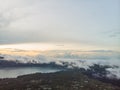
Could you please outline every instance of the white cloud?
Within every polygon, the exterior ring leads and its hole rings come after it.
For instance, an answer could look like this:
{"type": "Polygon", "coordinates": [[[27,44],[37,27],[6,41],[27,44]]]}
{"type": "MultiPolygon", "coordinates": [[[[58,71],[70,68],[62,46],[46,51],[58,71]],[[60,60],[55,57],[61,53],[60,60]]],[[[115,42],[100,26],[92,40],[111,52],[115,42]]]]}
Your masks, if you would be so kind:
{"type": "Polygon", "coordinates": [[[111,21],[116,19],[117,15],[116,14],[117,6],[117,2],[111,3],[111,1],[109,1],[109,6],[107,8],[106,4],[108,4],[107,0],[105,3],[101,3],[104,1],[94,3],[90,3],[81,1],[77,1],[75,2],[71,0],[71,1],[66,0],[62,1],[50,0],[0,0],[0,9],[1,7],[0,14],[0,41],[2,40],[3,41],[4,39],[4,42],[0,42],[0,44],[22,43],[27,42],[53,42],[51,43],[58,42],[65,42],[80,43],[85,44],[91,46],[103,47],[107,48],[106,47],[114,49],[118,49],[118,44],[116,40],[111,40],[111,39],[107,37],[107,38],[103,35],[99,34],[100,32],[105,30],[114,29],[116,22],[117,21],[111,21]],[[114,10],[111,10],[111,5],[114,5],[114,3],[116,7],[112,8],[114,10]],[[101,17],[101,13],[106,13],[105,17],[103,14],[101,17]],[[112,16],[111,13],[115,13],[115,16],[112,16]],[[105,9],[99,7],[105,6],[105,9]],[[107,13],[103,10],[106,10],[110,12],[107,12],[107,13]],[[107,20],[111,20],[109,23],[107,20]],[[93,13],[97,12],[96,13],[96,14],[93,13]],[[109,15],[109,19],[108,16],[106,16],[109,15]],[[100,22],[105,22],[103,23],[100,22]]]}

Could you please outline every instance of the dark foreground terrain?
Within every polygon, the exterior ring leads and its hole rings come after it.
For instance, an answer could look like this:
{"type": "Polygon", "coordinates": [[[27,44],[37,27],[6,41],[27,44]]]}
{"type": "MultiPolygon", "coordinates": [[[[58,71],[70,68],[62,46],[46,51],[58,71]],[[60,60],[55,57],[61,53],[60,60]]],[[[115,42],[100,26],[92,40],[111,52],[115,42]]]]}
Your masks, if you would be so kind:
{"type": "Polygon", "coordinates": [[[54,73],[39,73],[27,75],[20,76],[16,78],[6,79],[0,79],[0,90],[120,90],[120,87],[107,83],[104,83],[95,79],[90,79],[88,76],[84,75],[79,71],[72,70],[68,70],[66,71],[62,71],[54,73]]]}

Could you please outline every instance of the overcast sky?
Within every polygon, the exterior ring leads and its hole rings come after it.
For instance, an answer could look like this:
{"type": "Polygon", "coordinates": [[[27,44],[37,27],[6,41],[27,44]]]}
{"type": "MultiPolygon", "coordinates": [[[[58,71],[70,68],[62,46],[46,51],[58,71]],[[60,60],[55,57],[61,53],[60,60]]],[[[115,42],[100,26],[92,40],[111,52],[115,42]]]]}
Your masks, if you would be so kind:
{"type": "Polygon", "coordinates": [[[76,44],[82,46],[92,46],[98,48],[106,49],[119,50],[120,42],[120,1],[118,0],[0,0],[0,46],[12,44],[33,43],[50,43],[54,44],[59,43],[63,45],[57,45],[60,46],[64,46],[65,43],[70,44],[76,44]]]}

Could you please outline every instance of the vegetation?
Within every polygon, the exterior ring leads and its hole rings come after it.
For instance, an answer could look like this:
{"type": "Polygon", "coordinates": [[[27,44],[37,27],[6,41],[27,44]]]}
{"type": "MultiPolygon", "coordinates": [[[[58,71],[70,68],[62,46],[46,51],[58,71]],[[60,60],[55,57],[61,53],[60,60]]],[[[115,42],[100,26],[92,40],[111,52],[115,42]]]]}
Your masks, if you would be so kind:
{"type": "Polygon", "coordinates": [[[87,76],[82,74],[81,71],[76,69],[77,70],[72,70],[62,71],[54,73],[39,73],[28,75],[18,76],[20,77],[9,79],[1,79],[0,82],[0,90],[120,90],[120,87],[115,86],[107,83],[104,83],[95,79],[91,79],[87,76]]]}

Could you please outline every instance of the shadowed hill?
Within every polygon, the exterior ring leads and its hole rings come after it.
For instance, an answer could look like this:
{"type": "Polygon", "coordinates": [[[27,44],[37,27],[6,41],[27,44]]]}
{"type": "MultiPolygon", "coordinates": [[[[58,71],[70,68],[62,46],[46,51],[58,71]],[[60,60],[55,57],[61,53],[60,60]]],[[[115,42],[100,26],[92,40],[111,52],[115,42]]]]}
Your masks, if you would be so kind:
{"type": "Polygon", "coordinates": [[[0,82],[0,90],[120,90],[120,87],[114,86],[110,84],[104,83],[94,79],[90,79],[88,76],[84,75],[78,70],[68,70],[66,71],[62,71],[54,73],[39,73],[27,75],[20,76],[16,78],[8,79],[1,79],[0,82]]]}

